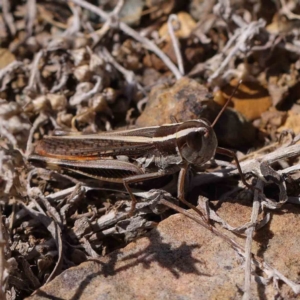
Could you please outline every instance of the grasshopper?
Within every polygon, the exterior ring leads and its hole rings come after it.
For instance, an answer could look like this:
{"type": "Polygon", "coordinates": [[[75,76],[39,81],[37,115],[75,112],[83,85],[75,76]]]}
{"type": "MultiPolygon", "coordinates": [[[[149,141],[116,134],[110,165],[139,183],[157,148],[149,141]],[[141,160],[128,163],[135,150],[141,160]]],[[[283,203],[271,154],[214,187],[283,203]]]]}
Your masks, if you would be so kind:
{"type": "MultiPolygon", "coordinates": [[[[184,193],[185,176],[188,168],[194,166],[198,167],[203,165],[213,158],[216,152],[232,156],[237,163],[238,171],[242,174],[238,161],[234,153],[226,149],[217,147],[217,138],[213,129],[214,125],[230,101],[231,96],[212,124],[207,120],[203,119],[186,121],[178,123],[124,130],[119,130],[95,134],[79,135],[47,136],[38,142],[34,150],[34,154],[29,156],[29,161],[34,164],[40,162],[44,163],[47,168],[53,169],[62,168],[68,171],[106,182],[122,183],[133,201],[128,215],[133,215],[137,201],[129,185],[136,183],[172,174],[179,172],[177,191],[179,200],[205,218],[199,209],[185,200],[184,193]]],[[[243,182],[247,185],[242,175],[243,182]]],[[[237,91],[238,85],[233,93],[237,91]]]]}

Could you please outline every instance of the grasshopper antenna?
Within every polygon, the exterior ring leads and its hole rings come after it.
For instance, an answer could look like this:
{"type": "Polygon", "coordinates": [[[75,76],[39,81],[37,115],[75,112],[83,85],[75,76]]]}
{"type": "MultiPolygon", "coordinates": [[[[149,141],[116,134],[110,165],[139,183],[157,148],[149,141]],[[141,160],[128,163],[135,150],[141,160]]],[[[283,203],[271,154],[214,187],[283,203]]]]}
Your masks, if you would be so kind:
{"type": "MultiPolygon", "coordinates": [[[[222,155],[225,155],[229,157],[233,158],[236,163],[237,169],[242,181],[246,187],[254,191],[257,190],[261,195],[262,193],[262,191],[260,189],[249,184],[247,182],[245,179],[243,172],[238,159],[235,153],[232,151],[231,150],[219,147],[216,148],[216,153],[218,153],[222,155]]],[[[212,124],[211,127],[213,127],[219,119],[222,114],[228,105],[234,95],[238,89],[242,82],[240,79],[237,85],[223,107],[222,108],[212,124]]]]}
{"type": "Polygon", "coordinates": [[[216,123],[219,119],[221,115],[222,115],[224,111],[227,107],[232,99],[234,95],[238,89],[242,82],[242,78],[241,81],[240,79],[237,85],[228,99],[225,104],[222,108],[213,122],[211,126],[213,128],[216,123]]]}

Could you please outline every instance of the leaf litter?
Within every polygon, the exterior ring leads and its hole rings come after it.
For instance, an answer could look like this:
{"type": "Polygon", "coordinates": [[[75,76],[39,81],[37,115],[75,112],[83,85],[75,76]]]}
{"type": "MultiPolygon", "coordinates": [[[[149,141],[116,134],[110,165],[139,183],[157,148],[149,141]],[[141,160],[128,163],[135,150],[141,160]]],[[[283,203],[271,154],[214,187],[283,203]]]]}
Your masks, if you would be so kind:
{"type": "Polygon", "coordinates": [[[248,5],[241,1],[167,1],[87,1],[83,0],[57,1],[14,1],[2,0],[0,16],[0,182],[1,190],[0,261],[1,298],[14,299],[24,298],[65,270],[91,258],[103,256],[145,234],[174,211],[182,213],[223,239],[245,260],[245,278],[242,299],[251,299],[252,275],[264,285],[272,281],[280,296],[280,281],[288,285],[295,294],[300,294],[300,285],[282,274],[262,258],[251,253],[251,244],[256,231],[269,223],[273,210],[283,210],[285,202],[291,202],[299,206],[299,131],[298,127],[299,55],[298,30],[300,7],[295,1],[261,1],[248,5]],[[137,187],[133,192],[140,199],[133,218],[126,218],[130,205],[130,199],[120,186],[110,186],[31,166],[26,162],[36,141],[54,131],[93,133],[137,125],[142,126],[205,117],[212,121],[240,79],[244,80],[215,129],[221,144],[238,151],[242,172],[247,175],[247,181],[261,191],[247,190],[238,176],[236,165],[219,157],[209,163],[191,178],[187,192],[192,202],[191,192],[197,187],[198,207],[210,220],[210,225],[180,206],[176,197],[176,178],[168,178],[158,189],[155,183],[137,187]],[[252,199],[252,213],[250,221],[238,227],[232,226],[218,215],[211,204],[217,194],[220,201],[239,197],[242,190],[252,199]],[[217,229],[217,222],[228,231],[245,235],[245,245],[240,245],[217,229]],[[217,183],[216,191],[208,193],[205,187],[217,183]],[[258,274],[252,266],[256,267],[266,275],[258,274]],[[268,186],[277,187],[266,193],[268,186]],[[202,91],[195,98],[195,91],[202,91]],[[161,115],[157,115],[158,104],[161,115]]]}

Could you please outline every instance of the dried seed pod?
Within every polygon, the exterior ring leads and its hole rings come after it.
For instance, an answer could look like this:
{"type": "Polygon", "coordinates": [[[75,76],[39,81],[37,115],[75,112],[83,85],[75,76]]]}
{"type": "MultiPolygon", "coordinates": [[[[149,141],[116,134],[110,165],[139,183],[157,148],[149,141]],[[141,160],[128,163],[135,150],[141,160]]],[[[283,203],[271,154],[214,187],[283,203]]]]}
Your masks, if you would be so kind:
{"type": "Polygon", "coordinates": [[[24,123],[25,121],[25,119],[19,116],[15,115],[8,120],[7,121],[5,125],[6,128],[9,132],[14,134],[21,133],[25,135],[24,129],[25,130],[29,130],[31,126],[28,122],[28,124],[24,123]]]}
{"type": "Polygon", "coordinates": [[[65,37],[58,37],[50,41],[50,43],[48,45],[47,50],[50,51],[62,50],[66,50],[70,49],[72,44],[72,40],[65,37]]]}
{"type": "MultiPolygon", "coordinates": [[[[12,144],[16,146],[20,147],[24,146],[25,141],[27,141],[28,133],[31,127],[30,123],[27,117],[23,112],[22,108],[17,103],[13,102],[9,102],[9,103],[5,100],[0,99],[0,115],[1,123],[0,127],[5,130],[1,132],[3,133],[2,138],[6,138],[12,144]]],[[[9,187],[5,188],[5,192],[8,192],[11,186],[7,185],[9,187]]],[[[7,181],[5,177],[2,178],[7,181]]],[[[1,179],[0,182],[1,185],[1,179]]],[[[1,169],[1,165],[0,168],[1,169]]]]}
{"type": "Polygon", "coordinates": [[[26,40],[26,46],[27,46],[29,51],[33,53],[35,53],[39,51],[41,47],[41,46],[38,42],[36,38],[37,37],[32,36],[30,37],[26,40]]]}
{"type": "Polygon", "coordinates": [[[97,94],[93,96],[93,97],[89,99],[88,105],[91,109],[92,107],[94,111],[100,112],[106,109],[107,108],[107,104],[106,100],[103,96],[102,94],[98,93],[97,94]]]}
{"type": "Polygon", "coordinates": [[[95,54],[91,53],[90,64],[90,69],[93,73],[98,75],[103,76],[105,68],[105,63],[103,59],[99,56],[95,54]]]}
{"type": "Polygon", "coordinates": [[[89,92],[94,86],[93,83],[89,82],[82,82],[78,84],[76,88],[76,94],[79,93],[77,94],[85,93],[89,92]]]}
{"type": "Polygon", "coordinates": [[[120,93],[116,90],[110,87],[108,87],[103,90],[102,94],[105,98],[107,102],[107,103],[111,104],[115,103],[115,101],[117,97],[119,94],[120,93]]]}
{"type": "Polygon", "coordinates": [[[127,62],[126,67],[130,70],[138,70],[142,65],[140,61],[140,58],[138,57],[134,54],[132,55],[128,55],[127,58],[127,62]]]}
{"type": "Polygon", "coordinates": [[[88,54],[86,48],[81,48],[73,50],[70,51],[71,55],[72,59],[73,57],[74,64],[76,67],[80,65],[88,59],[88,54]]]}
{"type": "Polygon", "coordinates": [[[66,111],[60,111],[62,112],[58,112],[57,120],[56,120],[58,125],[63,126],[61,127],[68,126],[66,127],[71,127],[72,119],[73,119],[73,115],[72,114],[68,114],[64,112],[66,111]]]}
{"type": "Polygon", "coordinates": [[[24,74],[18,74],[17,79],[15,83],[16,83],[16,87],[17,89],[21,89],[25,87],[27,84],[27,80],[24,74]]]}
{"type": "Polygon", "coordinates": [[[80,127],[83,125],[90,124],[94,122],[95,118],[95,113],[93,109],[88,107],[80,107],[82,108],[78,110],[76,115],[72,120],[72,127],[77,128],[78,126],[80,127]]]}
{"type": "Polygon", "coordinates": [[[3,118],[7,119],[15,115],[17,115],[21,112],[21,108],[19,104],[15,102],[8,102],[5,100],[0,99],[0,116],[3,118]]]}
{"type": "Polygon", "coordinates": [[[151,9],[150,17],[152,20],[160,17],[163,15],[166,15],[170,13],[173,9],[175,5],[176,1],[174,0],[146,0],[145,3],[146,6],[151,9]]]}
{"type": "Polygon", "coordinates": [[[1,91],[0,94],[0,99],[6,99],[7,97],[7,93],[5,91],[1,91]]]}
{"type": "Polygon", "coordinates": [[[46,97],[49,101],[53,110],[56,111],[61,111],[65,109],[67,105],[67,100],[65,96],[64,95],[54,94],[47,94],[46,97]]]}
{"type": "Polygon", "coordinates": [[[102,112],[109,115],[110,116],[112,116],[112,112],[108,105],[108,104],[105,98],[102,94],[99,93],[95,95],[89,100],[89,107],[91,107],[92,108],[94,112],[102,112]]]}
{"type": "Polygon", "coordinates": [[[75,78],[80,82],[83,82],[90,81],[92,75],[88,65],[83,65],[75,68],[74,73],[75,78]]]}
{"type": "Polygon", "coordinates": [[[72,44],[72,48],[75,49],[76,49],[80,48],[85,47],[91,44],[91,39],[87,38],[83,36],[78,36],[80,37],[76,37],[73,41],[72,44]]]}
{"type": "Polygon", "coordinates": [[[59,66],[57,62],[56,63],[54,59],[52,60],[54,64],[49,65],[45,65],[45,66],[42,71],[41,73],[43,77],[43,78],[47,79],[48,78],[57,72],[58,72],[59,68],[59,66]]]}
{"type": "Polygon", "coordinates": [[[141,66],[142,56],[142,49],[140,44],[132,41],[132,40],[127,39],[121,46],[120,48],[115,48],[114,51],[113,55],[119,63],[121,63],[126,69],[131,70],[138,70],[141,66]]]}
{"type": "Polygon", "coordinates": [[[27,112],[38,113],[41,111],[47,109],[45,108],[50,108],[50,104],[47,99],[45,95],[42,95],[32,100],[28,100],[31,102],[28,102],[26,106],[24,107],[24,111],[27,112]]]}
{"type": "Polygon", "coordinates": [[[69,103],[71,106],[75,106],[82,102],[87,100],[89,96],[88,93],[94,86],[91,82],[84,82],[79,84],[78,83],[75,94],[69,99],[69,103]]]}

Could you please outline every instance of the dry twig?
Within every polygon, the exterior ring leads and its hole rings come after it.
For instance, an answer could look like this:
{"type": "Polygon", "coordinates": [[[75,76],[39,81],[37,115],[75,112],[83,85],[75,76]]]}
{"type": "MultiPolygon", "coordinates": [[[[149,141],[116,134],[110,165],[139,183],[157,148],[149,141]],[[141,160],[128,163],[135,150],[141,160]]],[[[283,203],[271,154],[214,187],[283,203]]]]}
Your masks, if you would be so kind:
{"type": "Polygon", "coordinates": [[[185,75],[183,63],[182,54],[181,56],[180,46],[178,41],[174,33],[174,28],[173,23],[175,20],[178,24],[179,21],[176,15],[173,14],[169,16],[168,23],[168,28],[175,54],[177,59],[178,66],[179,72],[180,70],[181,75],[185,75]]]}
{"type": "Polygon", "coordinates": [[[5,253],[4,249],[7,245],[6,242],[4,239],[3,231],[2,218],[2,213],[0,210],[0,287],[1,285],[0,292],[0,299],[5,299],[5,286],[6,288],[5,279],[6,266],[5,253]]]}
{"type": "MultiPolygon", "coordinates": [[[[181,74],[180,72],[167,55],[164,54],[153,42],[137,33],[137,32],[123,22],[119,22],[119,28],[125,33],[141,43],[144,47],[155,53],[166,65],[173,73],[175,75],[176,79],[180,79],[181,78],[181,74]]],[[[95,13],[105,20],[109,20],[109,15],[99,8],[83,0],[69,0],[76,4],[95,13]]]]}
{"type": "Polygon", "coordinates": [[[219,77],[232,59],[239,52],[243,53],[252,49],[249,46],[249,42],[259,30],[265,27],[266,23],[264,20],[260,19],[260,20],[252,22],[248,24],[243,27],[236,30],[235,33],[227,43],[224,49],[222,54],[218,54],[209,60],[212,62],[218,67],[208,79],[209,82],[211,82],[219,77]],[[231,50],[229,52],[225,57],[226,50],[229,49],[231,50]],[[235,42],[236,44],[230,49],[231,46],[235,42]]]}
{"type": "MultiPolygon", "coordinates": [[[[251,219],[251,227],[249,227],[246,231],[247,239],[246,237],[245,252],[245,280],[243,300],[250,300],[251,298],[251,278],[252,274],[251,267],[251,257],[252,255],[251,250],[251,246],[254,233],[256,228],[256,224],[258,217],[260,207],[259,194],[257,190],[255,190],[254,195],[253,205],[251,219]]],[[[261,180],[258,180],[256,186],[259,190],[263,190],[263,185],[261,180]]]]}

